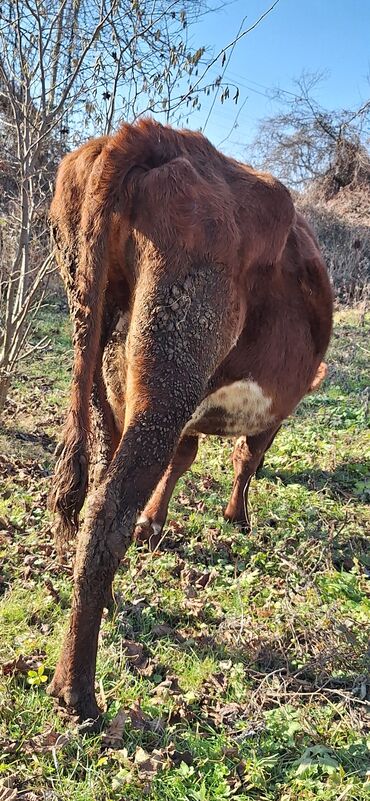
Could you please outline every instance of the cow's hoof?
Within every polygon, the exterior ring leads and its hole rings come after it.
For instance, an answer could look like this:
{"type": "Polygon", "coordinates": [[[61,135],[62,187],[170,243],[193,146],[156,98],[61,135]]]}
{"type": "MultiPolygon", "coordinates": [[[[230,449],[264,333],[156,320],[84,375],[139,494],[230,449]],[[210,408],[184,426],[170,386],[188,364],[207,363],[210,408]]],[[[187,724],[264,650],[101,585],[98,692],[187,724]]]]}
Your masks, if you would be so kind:
{"type": "Polygon", "coordinates": [[[249,533],[251,530],[251,525],[249,519],[246,519],[244,513],[237,514],[235,511],[231,510],[228,507],[224,510],[223,515],[225,520],[237,526],[242,532],[249,533]]]}
{"type": "Polygon", "coordinates": [[[157,523],[145,515],[141,515],[136,524],[134,536],[136,541],[148,545],[149,550],[155,551],[163,537],[163,526],[159,523],[157,523]]]}
{"type": "Polygon", "coordinates": [[[101,727],[101,711],[98,706],[96,701],[94,692],[90,687],[84,686],[82,682],[61,682],[57,672],[46,690],[47,694],[57,699],[59,703],[71,713],[77,716],[79,723],[84,724],[84,730],[93,731],[98,731],[101,727]]]}

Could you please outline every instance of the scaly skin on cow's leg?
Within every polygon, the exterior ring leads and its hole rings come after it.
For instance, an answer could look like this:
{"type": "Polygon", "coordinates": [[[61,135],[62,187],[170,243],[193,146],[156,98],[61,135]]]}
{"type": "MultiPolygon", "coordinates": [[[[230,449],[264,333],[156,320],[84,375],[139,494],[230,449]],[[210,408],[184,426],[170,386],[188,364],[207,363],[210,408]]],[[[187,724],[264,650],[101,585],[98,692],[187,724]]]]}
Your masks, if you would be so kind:
{"type": "Polygon", "coordinates": [[[114,459],[103,482],[90,497],[83,527],[79,536],[74,576],[74,587],[70,622],[54,677],[48,689],[49,694],[57,697],[78,714],[80,720],[96,719],[101,715],[95,699],[94,683],[97,647],[100,622],[103,609],[109,604],[112,581],[121,559],[130,544],[135,517],[136,501],[127,499],[131,464],[129,457],[133,436],[132,431],[127,433],[120,450],[120,459],[114,459]],[[122,482],[126,483],[126,491],[122,496],[122,482]],[[126,469],[122,470],[121,460],[125,460],[126,469]]]}
{"type": "Polygon", "coordinates": [[[92,441],[90,461],[89,484],[89,488],[95,488],[99,485],[105,474],[120,441],[120,435],[117,429],[113,415],[106,396],[106,389],[102,377],[100,363],[99,367],[95,374],[91,400],[91,425],[92,441]]]}
{"type": "Polygon", "coordinates": [[[178,479],[190,468],[196,458],[198,447],[198,437],[188,435],[181,438],[174,455],[169,465],[144,510],[140,515],[135,528],[135,538],[143,543],[147,541],[150,549],[155,550],[161,538],[163,529],[167,516],[169,503],[178,479]]]}
{"type": "Polygon", "coordinates": [[[74,589],[70,624],[55,674],[49,689],[50,694],[59,698],[75,710],[81,720],[95,719],[99,713],[94,694],[95,668],[99,628],[103,608],[107,605],[112,581],[121,559],[130,544],[137,514],[147,501],[169,462],[176,440],[177,431],[169,432],[163,417],[150,412],[135,419],[134,424],[129,427],[102,483],[90,498],[87,513],[78,542],[74,581],[74,589]],[[149,447],[156,462],[148,465],[149,447]]]}
{"type": "Polygon", "coordinates": [[[175,294],[172,286],[162,286],[154,280],[152,270],[146,285],[137,287],[128,347],[127,397],[125,429],[121,442],[102,483],[91,496],[77,549],[72,608],[69,628],[49,692],[74,709],[81,719],[95,718],[98,712],[94,691],[97,644],[102,611],[106,604],[114,574],[131,540],[137,515],[145,506],[169,464],[182,431],[202,397],[210,375],[229,347],[235,333],[228,324],[235,319],[225,301],[227,287],[222,269],[199,265],[196,274],[180,279],[175,294]],[[186,303],[179,303],[183,286],[186,303]]]}
{"type": "Polygon", "coordinates": [[[251,480],[263,461],[265,453],[271,445],[280,427],[280,425],[254,436],[241,437],[236,441],[232,457],[234,469],[234,481],[231,496],[228,504],[224,512],[225,519],[239,524],[247,531],[251,529],[248,511],[248,493],[251,480]]]}

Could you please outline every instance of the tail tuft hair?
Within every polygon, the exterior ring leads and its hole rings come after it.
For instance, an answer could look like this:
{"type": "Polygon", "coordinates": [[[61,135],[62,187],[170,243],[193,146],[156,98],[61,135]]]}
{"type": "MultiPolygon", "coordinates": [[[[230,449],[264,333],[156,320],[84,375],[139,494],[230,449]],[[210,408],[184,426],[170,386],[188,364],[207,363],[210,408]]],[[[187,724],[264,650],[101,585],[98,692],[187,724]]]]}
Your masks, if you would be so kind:
{"type": "Polygon", "coordinates": [[[88,481],[88,459],[86,437],[76,436],[76,427],[69,422],[66,427],[60,453],[56,465],[53,480],[53,485],[48,498],[48,508],[57,515],[57,521],[55,537],[56,546],[59,552],[63,551],[67,543],[77,535],[79,521],[79,515],[86,497],[88,481]]]}

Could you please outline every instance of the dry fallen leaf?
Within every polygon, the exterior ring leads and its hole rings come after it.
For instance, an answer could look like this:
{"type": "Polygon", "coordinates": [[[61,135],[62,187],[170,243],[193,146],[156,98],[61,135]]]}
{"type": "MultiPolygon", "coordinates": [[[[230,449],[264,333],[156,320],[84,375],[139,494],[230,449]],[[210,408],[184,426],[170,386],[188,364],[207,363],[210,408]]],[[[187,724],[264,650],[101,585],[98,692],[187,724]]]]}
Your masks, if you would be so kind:
{"type": "Polygon", "coordinates": [[[163,698],[167,698],[173,695],[183,695],[183,691],[179,684],[178,676],[174,675],[167,675],[164,681],[163,681],[154,688],[153,694],[159,696],[163,698]]]}
{"type": "Polygon", "coordinates": [[[167,624],[157,624],[157,625],[153,627],[151,633],[154,637],[159,637],[157,638],[163,637],[174,634],[174,631],[172,627],[167,624]]]}
{"type": "Polygon", "coordinates": [[[51,729],[25,741],[22,745],[22,750],[28,753],[45,753],[63,748],[71,739],[73,733],[69,732],[61,734],[51,729]]]}
{"type": "Polygon", "coordinates": [[[0,782],[0,801],[13,801],[17,798],[18,792],[15,786],[16,777],[14,774],[3,778],[0,782]]]}
{"type": "Polygon", "coordinates": [[[6,755],[4,754],[9,754],[13,753],[17,750],[18,746],[18,742],[17,741],[1,737],[0,740],[0,754],[4,756],[6,755]]]}
{"type": "Polygon", "coordinates": [[[185,566],[185,561],[177,556],[177,561],[173,568],[170,570],[170,574],[175,578],[180,578],[182,572],[185,566]]]}
{"type": "Polygon", "coordinates": [[[60,603],[60,595],[58,591],[54,586],[52,582],[48,577],[45,581],[45,586],[56,603],[60,603]]]}
{"type": "Polygon", "coordinates": [[[40,667],[42,663],[42,661],[39,655],[30,656],[26,658],[20,655],[12,660],[2,665],[2,671],[4,675],[27,675],[30,670],[34,670],[40,667]]]}
{"type": "Polygon", "coordinates": [[[0,786],[0,801],[14,801],[17,797],[17,793],[18,795],[17,789],[13,789],[0,786]]]}
{"type": "Polygon", "coordinates": [[[150,754],[140,747],[137,747],[135,754],[135,762],[139,778],[147,780],[153,778],[157,772],[170,764],[169,756],[165,750],[159,749],[161,750],[154,749],[150,754]]]}
{"type": "Polygon", "coordinates": [[[19,801],[41,801],[41,797],[42,799],[46,796],[42,795],[42,797],[36,795],[34,792],[30,791],[31,792],[22,792],[20,796],[19,797],[19,801]]]}
{"type": "Polygon", "coordinates": [[[190,699],[190,693],[188,693],[186,698],[177,696],[168,716],[168,722],[171,726],[173,724],[182,723],[185,719],[188,723],[194,721],[195,717],[194,711],[191,708],[188,701],[192,702],[194,700],[194,696],[190,699]]]}
{"type": "Polygon", "coordinates": [[[122,743],[124,728],[127,723],[131,725],[132,729],[136,730],[156,732],[163,731],[163,723],[162,718],[152,718],[142,710],[139,703],[135,702],[132,706],[127,709],[121,708],[113,719],[102,737],[102,744],[104,748],[119,748],[122,743]]]}
{"type": "Polygon", "coordinates": [[[202,685],[202,693],[208,694],[212,694],[217,693],[221,691],[225,691],[227,687],[228,680],[224,673],[218,672],[219,673],[211,674],[209,677],[202,685]]]}
{"type": "Polygon", "coordinates": [[[182,762],[183,762],[189,766],[193,764],[193,757],[192,753],[188,750],[184,751],[180,751],[175,748],[173,743],[170,743],[167,749],[168,756],[175,767],[179,767],[182,762]]]}
{"type": "Polygon", "coordinates": [[[102,746],[105,748],[119,748],[122,742],[124,728],[128,720],[128,712],[121,707],[120,709],[110,723],[102,737],[102,746]]]}
{"type": "MultiPolygon", "coordinates": [[[[183,601],[182,605],[184,610],[185,610],[193,617],[201,620],[204,611],[205,605],[205,596],[199,598],[196,589],[195,591],[196,597],[187,597],[187,593],[185,592],[183,601]]],[[[189,588],[193,590],[195,588],[189,588]]]]}
{"type": "Polygon", "coordinates": [[[143,712],[138,702],[135,702],[130,708],[128,712],[132,728],[137,730],[158,732],[163,730],[163,723],[162,718],[157,717],[153,718],[143,712]]]}
{"type": "Polygon", "coordinates": [[[218,726],[220,725],[232,727],[237,722],[244,719],[245,715],[245,707],[233,702],[222,705],[217,701],[215,702],[211,700],[210,704],[204,699],[202,704],[201,704],[203,712],[218,726]]]}
{"type": "Polygon", "coordinates": [[[129,666],[139,673],[144,676],[151,676],[154,671],[154,666],[148,655],[146,653],[142,645],[131,640],[123,640],[122,644],[129,666]]]}

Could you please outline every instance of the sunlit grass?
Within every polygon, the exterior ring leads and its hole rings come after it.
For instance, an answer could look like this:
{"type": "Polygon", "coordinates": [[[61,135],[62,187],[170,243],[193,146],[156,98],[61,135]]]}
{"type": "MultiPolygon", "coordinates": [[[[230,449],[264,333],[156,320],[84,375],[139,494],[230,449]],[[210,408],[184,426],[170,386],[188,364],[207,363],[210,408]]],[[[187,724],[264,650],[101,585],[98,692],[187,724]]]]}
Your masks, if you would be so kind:
{"type": "Polygon", "coordinates": [[[366,369],[370,322],[354,310],[339,312],[329,357],[329,377],[318,394],[307,397],[276,440],[250,493],[252,530],[249,536],[224,521],[222,515],[232,484],[231,442],[213,438],[203,439],[193,470],[180,480],[170,506],[167,530],[168,549],[154,555],[133,545],[115,581],[115,606],[102,622],[97,671],[97,695],[106,710],[106,728],[121,707],[139,709],[154,725],[135,726],[128,717],[117,748],[102,748],[102,735],[88,736],[55,712],[53,701],[45,694],[45,679],[52,674],[68,618],[71,584],[71,564],[58,565],[52,543],[52,521],[46,509],[46,497],[68,390],[71,357],[68,319],[59,309],[48,308],[40,320],[39,335],[50,337],[50,347],[30,364],[24,364],[12,391],[7,419],[0,433],[1,462],[0,543],[0,603],[1,663],[6,666],[0,678],[0,778],[12,776],[19,793],[33,792],[38,801],[140,801],[220,801],[231,798],[247,801],[365,801],[370,795],[368,643],[370,630],[369,463],[368,403],[366,369]],[[150,756],[157,750],[163,759],[163,770],[141,776],[135,757],[141,748],[150,756]],[[143,668],[135,669],[125,651],[125,640],[144,645],[143,668]],[[63,747],[47,747],[46,733],[69,733],[63,747]],[[211,574],[203,589],[186,576],[211,574]],[[14,665],[21,655],[26,666],[21,672],[14,665]]]}

